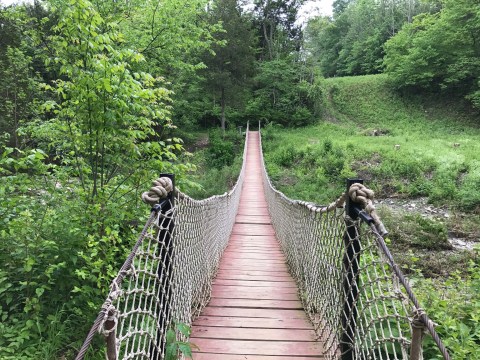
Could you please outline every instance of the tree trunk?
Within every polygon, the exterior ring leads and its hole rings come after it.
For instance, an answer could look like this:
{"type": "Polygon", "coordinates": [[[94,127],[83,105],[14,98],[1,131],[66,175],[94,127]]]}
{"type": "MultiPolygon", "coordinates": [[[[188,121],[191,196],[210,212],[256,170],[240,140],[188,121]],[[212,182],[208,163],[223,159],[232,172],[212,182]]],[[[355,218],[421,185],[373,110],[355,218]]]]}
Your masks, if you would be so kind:
{"type": "Polygon", "coordinates": [[[223,86],[221,89],[221,126],[223,134],[224,136],[225,134],[225,89],[223,86]]]}

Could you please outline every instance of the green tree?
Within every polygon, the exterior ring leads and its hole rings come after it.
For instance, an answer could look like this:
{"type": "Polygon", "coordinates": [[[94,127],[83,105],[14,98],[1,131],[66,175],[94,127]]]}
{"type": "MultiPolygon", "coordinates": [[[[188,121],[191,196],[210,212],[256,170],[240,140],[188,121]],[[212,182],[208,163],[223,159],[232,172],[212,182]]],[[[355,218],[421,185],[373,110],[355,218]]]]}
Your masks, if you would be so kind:
{"type": "Polygon", "coordinates": [[[306,30],[307,42],[307,48],[311,53],[315,62],[319,64],[324,76],[338,76],[371,74],[383,71],[384,43],[398,32],[404,24],[410,23],[415,15],[422,13],[435,11],[437,7],[436,1],[406,0],[352,0],[346,1],[342,0],[334,2],[334,18],[319,18],[310,20],[306,30]]]}
{"type": "Polygon", "coordinates": [[[289,126],[300,126],[308,124],[312,121],[312,110],[313,106],[309,97],[310,84],[307,80],[308,75],[306,66],[298,60],[287,57],[287,58],[269,61],[265,61],[258,64],[259,68],[255,78],[256,86],[253,97],[249,104],[249,113],[263,122],[274,122],[289,126]]]}
{"type": "Polygon", "coordinates": [[[111,181],[118,176],[129,176],[135,162],[143,159],[147,156],[156,156],[160,158],[165,151],[159,142],[148,141],[155,138],[155,126],[167,127],[171,126],[168,114],[169,91],[160,85],[161,79],[156,79],[146,72],[135,72],[135,68],[145,60],[138,52],[122,47],[124,40],[115,23],[106,23],[89,1],[77,0],[71,2],[62,19],[55,28],[55,35],[50,39],[61,78],[51,84],[44,84],[45,90],[53,92],[57,100],[45,102],[44,109],[53,113],[54,117],[49,121],[40,125],[39,133],[52,134],[50,145],[59,151],[59,157],[66,163],[71,164],[84,189],[92,200],[104,192],[111,181]]]}
{"type": "Polygon", "coordinates": [[[436,91],[443,89],[466,96],[476,107],[480,107],[480,8],[477,0],[445,0],[443,9],[438,14],[417,16],[412,23],[407,25],[394,37],[385,44],[386,54],[384,62],[387,71],[399,88],[418,87],[436,91]]]}
{"type": "Polygon", "coordinates": [[[23,51],[18,48],[7,47],[6,56],[4,60],[0,60],[0,78],[3,80],[0,89],[0,95],[4,100],[0,102],[0,133],[8,133],[10,136],[10,145],[16,148],[21,148],[21,142],[19,132],[20,126],[24,125],[35,116],[36,108],[36,100],[38,84],[33,72],[31,64],[32,58],[26,55],[23,51]]]}
{"type": "Polygon", "coordinates": [[[262,59],[267,59],[271,60],[288,54],[293,51],[300,51],[303,33],[300,25],[296,24],[297,17],[300,6],[306,1],[302,0],[282,0],[278,1],[270,0],[254,0],[254,7],[255,20],[260,40],[261,53],[262,59]]]}
{"type": "Polygon", "coordinates": [[[241,110],[244,106],[245,99],[248,95],[250,83],[253,74],[255,55],[255,40],[250,19],[244,14],[236,0],[216,0],[211,11],[211,20],[212,24],[221,23],[224,31],[216,36],[218,42],[212,47],[212,51],[205,54],[203,61],[207,67],[203,72],[206,80],[205,85],[212,93],[212,98],[220,98],[221,126],[224,133],[226,120],[226,108],[230,105],[237,105],[241,110]]]}

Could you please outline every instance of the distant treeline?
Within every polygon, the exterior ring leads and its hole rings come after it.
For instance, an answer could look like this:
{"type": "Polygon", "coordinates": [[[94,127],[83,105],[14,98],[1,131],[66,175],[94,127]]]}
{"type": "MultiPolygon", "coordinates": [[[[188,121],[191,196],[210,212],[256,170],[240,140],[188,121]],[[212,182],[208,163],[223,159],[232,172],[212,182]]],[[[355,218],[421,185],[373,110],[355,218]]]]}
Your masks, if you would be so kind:
{"type": "Polygon", "coordinates": [[[314,64],[318,66],[325,77],[372,74],[384,72],[388,73],[398,89],[422,89],[430,92],[447,91],[466,97],[476,108],[480,107],[480,5],[478,0],[335,0],[333,17],[318,17],[309,21],[306,33],[306,46],[314,64]]]}

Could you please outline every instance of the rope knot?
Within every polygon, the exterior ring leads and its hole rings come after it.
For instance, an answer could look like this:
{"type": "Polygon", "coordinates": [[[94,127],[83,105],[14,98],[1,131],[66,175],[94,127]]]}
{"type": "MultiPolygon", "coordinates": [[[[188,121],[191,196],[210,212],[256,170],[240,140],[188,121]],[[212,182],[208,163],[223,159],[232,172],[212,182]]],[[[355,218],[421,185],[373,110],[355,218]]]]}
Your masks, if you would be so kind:
{"type": "Polygon", "coordinates": [[[358,183],[353,183],[355,184],[352,184],[349,190],[349,195],[351,199],[355,202],[362,204],[366,209],[367,211],[367,206],[375,208],[373,207],[374,193],[374,192],[366,187],[362,184],[358,183]]]}
{"type": "Polygon", "coordinates": [[[110,304],[105,304],[102,310],[104,311],[104,316],[100,323],[98,328],[98,332],[104,336],[107,337],[116,330],[118,323],[118,317],[117,319],[118,312],[113,304],[109,303],[110,304]]]}
{"type": "Polygon", "coordinates": [[[388,232],[377,214],[375,207],[373,203],[374,197],[374,192],[366,187],[362,184],[358,183],[355,183],[350,186],[348,194],[353,201],[359,203],[364,209],[372,218],[374,222],[376,228],[380,235],[385,236],[389,233],[388,232]]]}
{"type": "Polygon", "coordinates": [[[158,203],[162,199],[166,198],[169,193],[173,191],[173,187],[172,180],[167,177],[162,177],[157,179],[153,182],[152,186],[149,191],[142,193],[142,200],[146,203],[152,206],[158,203]]]}
{"type": "Polygon", "coordinates": [[[426,315],[425,311],[421,308],[415,308],[413,312],[413,319],[411,320],[411,324],[413,328],[417,328],[424,329],[426,328],[426,324],[423,322],[422,318],[426,315]]]}

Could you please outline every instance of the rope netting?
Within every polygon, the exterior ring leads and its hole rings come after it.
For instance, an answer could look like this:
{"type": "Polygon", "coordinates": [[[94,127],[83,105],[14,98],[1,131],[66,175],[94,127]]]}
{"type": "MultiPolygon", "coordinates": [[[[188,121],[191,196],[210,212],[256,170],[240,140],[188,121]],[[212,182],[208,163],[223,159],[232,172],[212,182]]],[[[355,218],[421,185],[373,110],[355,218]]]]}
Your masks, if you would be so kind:
{"type": "Polygon", "coordinates": [[[372,200],[373,193],[360,184],[351,185],[349,195],[345,194],[335,202],[327,206],[320,206],[301,201],[291,200],[273,186],[268,176],[262,156],[264,187],[272,223],[292,274],[299,288],[299,294],[305,309],[325,350],[324,359],[422,359],[422,335],[427,330],[432,335],[444,360],[450,357],[435,331],[432,322],[421,309],[405,278],[394,261],[385,243],[386,230],[375,212],[372,200]],[[346,212],[346,203],[354,199],[360,204],[360,217],[354,221],[346,212]]]}
{"type": "Polygon", "coordinates": [[[175,196],[166,197],[174,188],[170,178],[163,177],[155,181],[151,190],[141,197],[148,203],[154,204],[151,215],[131,253],[112,283],[109,294],[94,324],[77,356],[78,360],[85,358],[97,331],[105,336],[107,343],[107,359],[163,359],[165,355],[166,332],[175,322],[189,325],[209,301],[212,281],[234,224],[244,178],[248,138],[247,126],[242,168],[237,181],[233,188],[227,193],[202,200],[195,200],[179,191],[175,191],[175,196]]]}

